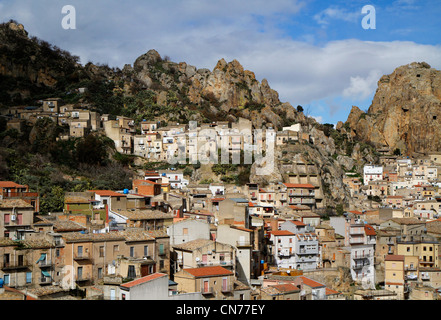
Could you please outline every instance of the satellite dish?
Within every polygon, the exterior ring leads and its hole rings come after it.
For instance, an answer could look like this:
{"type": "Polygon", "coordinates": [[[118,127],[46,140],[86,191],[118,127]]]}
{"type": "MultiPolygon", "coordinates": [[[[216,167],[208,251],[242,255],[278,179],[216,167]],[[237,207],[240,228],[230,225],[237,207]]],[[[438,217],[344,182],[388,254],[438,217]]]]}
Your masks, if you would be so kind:
{"type": "Polygon", "coordinates": [[[196,257],[196,262],[199,262],[200,260],[200,258],[198,257],[196,257]]]}

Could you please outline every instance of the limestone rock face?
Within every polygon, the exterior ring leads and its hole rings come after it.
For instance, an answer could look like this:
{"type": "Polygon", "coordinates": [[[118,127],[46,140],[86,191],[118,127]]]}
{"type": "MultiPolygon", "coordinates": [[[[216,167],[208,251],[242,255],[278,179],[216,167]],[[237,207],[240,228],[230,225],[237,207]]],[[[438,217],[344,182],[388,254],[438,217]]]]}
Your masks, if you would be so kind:
{"type": "MultiPolygon", "coordinates": [[[[253,72],[243,68],[239,61],[235,60],[228,62],[224,59],[219,60],[213,70],[205,69],[199,69],[184,62],[176,63],[162,59],[158,52],[154,50],[149,51],[135,60],[133,68],[124,68],[123,72],[127,79],[138,81],[145,87],[156,92],[159,96],[165,92],[175,91],[176,96],[185,97],[187,103],[196,106],[202,107],[204,116],[210,118],[210,115],[219,120],[232,120],[242,117],[250,119],[256,128],[271,127],[280,129],[289,122],[295,121],[299,122],[305,120],[303,113],[299,112],[288,103],[282,103],[279,99],[278,93],[270,87],[268,81],[264,78],[260,84],[253,72]]],[[[158,101],[163,101],[163,97],[159,97],[158,101]]],[[[186,104],[181,106],[185,108],[186,104]]]]}
{"type": "Polygon", "coordinates": [[[392,150],[399,148],[403,154],[411,154],[417,152],[441,151],[441,72],[432,68],[426,63],[413,63],[396,68],[392,74],[383,76],[378,82],[378,88],[367,114],[356,107],[353,107],[347,121],[351,129],[351,134],[362,141],[369,142],[379,147],[387,146],[392,150]]]}

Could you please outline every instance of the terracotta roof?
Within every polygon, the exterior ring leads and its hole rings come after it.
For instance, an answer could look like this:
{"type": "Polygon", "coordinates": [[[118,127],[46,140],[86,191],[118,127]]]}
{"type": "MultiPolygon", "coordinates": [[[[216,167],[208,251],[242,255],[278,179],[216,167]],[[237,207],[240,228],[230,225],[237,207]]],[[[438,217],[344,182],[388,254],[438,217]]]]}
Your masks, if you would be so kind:
{"type": "Polygon", "coordinates": [[[280,292],[284,293],[297,292],[301,290],[296,286],[294,284],[288,283],[284,283],[286,284],[279,284],[270,286],[276,289],[280,292]]]}
{"type": "Polygon", "coordinates": [[[308,286],[312,288],[316,288],[325,287],[325,285],[323,284],[306,277],[302,276],[299,277],[303,280],[303,284],[308,286]]]}
{"type": "Polygon", "coordinates": [[[274,230],[276,231],[272,231],[272,235],[277,236],[294,236],[295,234],[287,230],[274,230]]]}
{"type": "Polygon", "coordinates": [[[288,222],[295,224],[297,226],[305,226],[307,225],[302,222],[298,220],[288,220],[288,222]]]}
{"type": "Polygon", "coordinates": [[[315,187],[311,184],[300,184],[288,183],[284,183],[284,185],[288,188],[300,188],[315,189],[315,187]]]}
{"type": "Polygon", "coordinates": [[[220,266],[212,266],[214,267],[209,267],[193,268],[183,269],[183,271],[187,272],[194,276],[195,277],[200,277],[230,275],[234,275],[234,273],[220,266]]]}
{"type": "Polygon", "coordinates": [[[148,275],[132,281],[122,284],[121,283],[121,287],[130,288],[141,284],[146,283],[153,280],[164,277],[168,277],[168,275],[163,273],[153,273],[155,274],[148,275]]]}
{"type": "Polygon", "coordinates": [[[324,289],[326,290],[326,295],[341,294],[340,292],[333,290],[329,288],[324,289]]]}
{"type": "Polygon", "coordinates": [[[385,257],[385,261],[404,261],[404,255],[386,255],[385,257]]]}
{"type": "Polygon", "coordinates": [[[15,188],[17,187],[21,188],[28,187],[25,185],[21,185],[16,183],[12,181],[0,181],[0,188],[15,188]]]}
{"type": "Polygon", "coordinates": [[[371,226],[367,224],[364,227],[365,233],[366,235],[371,236],[375,236],[376,234],[376,233],[375,229],[371,226]]]}

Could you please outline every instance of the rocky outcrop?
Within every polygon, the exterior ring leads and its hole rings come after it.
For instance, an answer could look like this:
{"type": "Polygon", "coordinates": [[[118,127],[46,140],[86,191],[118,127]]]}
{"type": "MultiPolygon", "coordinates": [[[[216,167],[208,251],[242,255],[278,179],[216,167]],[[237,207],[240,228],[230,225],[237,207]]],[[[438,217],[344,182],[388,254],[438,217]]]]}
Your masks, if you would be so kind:
{"type": "Polygon", "coordinates": [[[418,63],[414,62],[397,68],[392,74],[383,76],[378,82],[378,87],[370,107],[366,113],[354,106],[347,120],[352,136],[363,141],[371,143],[378,147],[386,146],[393,150],[400,149],[401,153],[410,155],[414,153],[419,153],[431,151],[441,151],[441,72],[432,68],[426,62],[418,63]]]}
{"type": "Polygon", "coordinates": [[[199,69],[184,62],[176,63],[162,58],[156,50],[149,50],[147,53],[137,58],[132,67],[124,66],[123,73],[126,81],[133,83],[139,82],[143,88],[157,92],[157,104],[162,105],[168,104],[170,100],[164,99],[164,94],[170,94],[182,99],[175,104],[183,110],[189,106],[197,107],[208,120],[234,120],[241,117],[250,119],[256,128],[269,127],[279,128],[293,122],[302,122],[305,118],[302,112],[298,112],[288,103],[282,103],[279,99],[278,93],[270,87],[266,78],[259,82],[252,71],[247,70],[236,60],[228,62],[221,58],[211,72],[208,68],[199,69]]]}

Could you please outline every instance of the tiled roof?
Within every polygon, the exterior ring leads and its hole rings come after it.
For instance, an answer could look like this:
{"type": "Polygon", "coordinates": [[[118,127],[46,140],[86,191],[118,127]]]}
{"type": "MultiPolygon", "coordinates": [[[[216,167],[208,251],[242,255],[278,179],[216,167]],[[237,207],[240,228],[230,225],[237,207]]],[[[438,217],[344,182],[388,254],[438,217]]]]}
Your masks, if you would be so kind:
{"type": "Polygon", "coordinates": [[[404,261],[404,255],[386,255],[385,257],[385,261],[404,261]]]}
{"type": "Polygon", "coordinates": [[[17,187],[22,188],[26,187],[25,185],[21,185],[16,183],[12,181],[0,181],[0,188],[15,188],[17,187]]]}
{"type": "Polygon", "coordinates": [[[389,220],[391,220],[399,224],[406,225],[424,224],[426,222],[417,219],[415,218],[393,218],[389,220]]]}
{"type": "Polygon", "coordinates": [[[375,229],[371,226],[367,224],[364,227],[365,233],[366,235],[371,236],[375,236],[376,234],[376,233],[375,229]]]}
{"type": "Polygon", "coordinates": [[[6,246],[10,246],[17,245],[17,243],[13,240],[9,238],[0,238],[0,247],[6,246]]]}
{"type": "Polygon", "coordinates": [[[22,242],[25,248],[34,249],[44,249],[53,247],[53,246],[49,241],[41,239],[42,240],[23,240],[22,242]]]}
{"type": "Polygon", "coordinates": [[[328,295],[341,294],[341,293],[332,289],[328,288],[325,289],[326,295],[328,295]]]}
{"type": "Polygon", "coordinates": [[[271,234],[275,236],[294,236],[295,234],[287,230],[274,230],[276,231],[272,231],[271,234]]]}
{"type": "Polygon", "coordinates": [[[206,239],[198,239],[190,241],[181,244],[175,245],[172,247],[174,248],[189,251],[197,250],[198,249],[214,243],[214,241],[206,239]]]}
{"type": "Polygon", "coordinates": [[[172,219],[174,216],[170,213],[165,213],[161,211],[157,210],[135,210],[133,211],[123,210],[121,211],[115,211],[116,213],[126,217],[130,220],[142,220],[163,219],[172,219]]]}
{"type": "Polygon", "coordinates": [[[298,220],[288,220],[288,222],[289,222],[296,225],[297,226],[305,226],[307,225],[302,222],[298,220]]]}
{"type": "Polygon", "coordinates": [[[279,284],[270,286],[276,289],[280,292],[285,293],[297,292],[301,290],[296,286],[290,283],[287,283],[283,284],[279,284]]]}
{"type": "Polygon", "coordinates": [[[20,208],[32,208],[34,207],[30,204],[21,199],[2,199],[4,200],[0,200],[0,208],[15,208],[13,207],[20,208]]]}
{"type": "Polygon", "coordinates": [[[52,222],[54,230],[58,232],[62,232],[71,231],[69,232],[76,231],[81,231],[86,230],[86,227],[85,227],[74,221],[68,220],[57,220],[52,222]]]}
{"type": "Polygon", "coordinates": [[[284,185],[288,188],[300,188],[315,189],[315,187],[311,184],[300,184],[288,183],[284,183],[284,185]]]}
{"type": "Polygon", "coordinates": [[[195,277],[206,277],[215,276],[230,275],[234,275],[234,273],[220,266],[212,266],[214,267],[210,267],[192,268],[184,269],[182,270],[188,273],[189,273],[195,277]]]}
{"type": "Polygon", "coordinates": [[[89,200],[88,198],[79,196],[66,196],[64,202],[67,203],[89,203],[96,200],[89,200]]]}
{"type": "Polygon", "coordinates": [[[148,275],[132,281],[122,284],[121,287],[130,288],[141,284],[146,283],[153,280],[164,277],[168,277],[168,275],[163,273],[153,273],[155,274],[148,275]]]}
{"type": "Polygon", "coordinates": [[[303,284],[308,286],[312,288],[316,288],[325,287],[325,285],[323,284],[306,277],[302,276],[299,277],[303,280],[303,284]]]}

